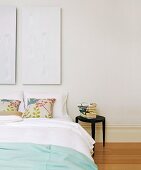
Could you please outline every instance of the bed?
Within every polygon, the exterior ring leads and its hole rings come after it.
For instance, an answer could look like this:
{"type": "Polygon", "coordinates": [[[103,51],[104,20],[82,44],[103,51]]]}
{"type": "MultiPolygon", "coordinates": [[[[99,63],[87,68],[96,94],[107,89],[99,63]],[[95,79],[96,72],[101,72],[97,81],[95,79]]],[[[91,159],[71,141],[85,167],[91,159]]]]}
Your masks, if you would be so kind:
{"type": "Polygon", "coordinates": [[[7,119],[6,121],[0,121],[0,129],[1,133],[0,138],[0,170],[97,170],[97,167],[93,160],[91,156],[93,148],[93,145],[95,142],[91,137],[80,125],[75,123],[71,121],[70,117],[66,115],[59,117],[55,117],[51,119],[41,118],[26,118],[22,119],[18,117],[16,120],[15,116],[11,121],[7,119]]]}

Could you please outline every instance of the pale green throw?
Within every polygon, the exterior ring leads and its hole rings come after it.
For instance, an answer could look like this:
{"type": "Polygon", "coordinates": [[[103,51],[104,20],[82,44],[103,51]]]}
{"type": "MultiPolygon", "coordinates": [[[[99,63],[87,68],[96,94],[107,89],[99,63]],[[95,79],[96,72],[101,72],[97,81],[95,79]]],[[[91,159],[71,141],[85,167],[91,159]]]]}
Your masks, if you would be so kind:
{"type": "Polygon", "coordinates": [[[42,145],[27,143],[0,143],[0,170],[96,170],[98,169],[96,165],[97,164],[92,163],[94,162],[84,155],[74,150],[69,148],[51,145],[42,145]]]}

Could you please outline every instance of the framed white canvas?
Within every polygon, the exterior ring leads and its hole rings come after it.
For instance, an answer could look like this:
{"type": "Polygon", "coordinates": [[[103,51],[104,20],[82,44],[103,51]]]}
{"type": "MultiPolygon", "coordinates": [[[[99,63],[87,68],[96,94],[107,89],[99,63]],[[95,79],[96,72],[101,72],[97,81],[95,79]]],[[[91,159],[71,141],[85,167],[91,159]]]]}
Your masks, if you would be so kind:
{"type": "Polygon", "coordinates": [[[16,7],[6,6],[2,7],[0,7],[0,84],[15,84],[15,65],[16,59],[15,61],[16,55],[16,7]]]}
{"type": "Polygon", "coordinates": [[[60,51],[60,19],[61,15],[60,12],[60,8],[56,7],[26,7],[22,9],[22,66],[23,64],[22,72],[22,76],[23,84],[60,84],[61,82],[61,70],[60,66],[61,62],[60,51]]]}

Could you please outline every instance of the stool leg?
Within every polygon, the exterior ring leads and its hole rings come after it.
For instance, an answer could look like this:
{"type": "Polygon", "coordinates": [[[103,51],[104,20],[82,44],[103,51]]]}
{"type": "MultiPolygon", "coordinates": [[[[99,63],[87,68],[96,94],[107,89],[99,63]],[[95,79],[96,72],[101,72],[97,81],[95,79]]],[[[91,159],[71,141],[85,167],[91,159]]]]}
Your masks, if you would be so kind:
{"type": "Polygon", "coordinates": [[[102,121],[103,131],[103,146],[105,146],[105,118],[103,122],[102,121]]]}
{"type": "Polygon", "coordinates": [[[92,123],[91,126],[92,133],[92,137],[95,141],[95,123],[92,123]]]}
{"type": "Polygon", "coordinates": [[[93,152],[92,157],[94,157],[95,153],[95,143],[93,146],[93,152]]]}
{"type": "Polygon", "coordinates": [[[78,118],[76,116],[75,122],[78,123],[78,118]]]}
{"type": "MultiPolygon", "coordinates": [[[[95,141],[95,123],[91,123],[91,129],[92,133],[92,137],[95,141]]],[[[94,156],[95,152],[95,144],[93,150],[93,155],[91,156],[94,156]]]]}

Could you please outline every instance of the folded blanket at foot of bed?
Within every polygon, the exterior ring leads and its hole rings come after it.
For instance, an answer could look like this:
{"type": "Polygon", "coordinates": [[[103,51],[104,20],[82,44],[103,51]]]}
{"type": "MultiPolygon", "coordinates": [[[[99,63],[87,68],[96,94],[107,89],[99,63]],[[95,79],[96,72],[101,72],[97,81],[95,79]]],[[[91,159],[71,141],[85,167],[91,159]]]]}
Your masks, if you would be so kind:
{"type": "Polygon", "coordinates": [[[28,143],[0,143],[0,170],[97,170],[97,166],[93,163],[93,161],[83,154],[70,148],[60,146],[50,145],[43,145],[28,143]]]}

